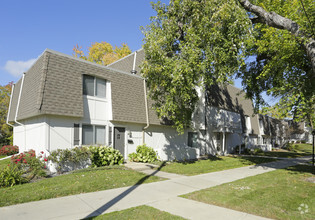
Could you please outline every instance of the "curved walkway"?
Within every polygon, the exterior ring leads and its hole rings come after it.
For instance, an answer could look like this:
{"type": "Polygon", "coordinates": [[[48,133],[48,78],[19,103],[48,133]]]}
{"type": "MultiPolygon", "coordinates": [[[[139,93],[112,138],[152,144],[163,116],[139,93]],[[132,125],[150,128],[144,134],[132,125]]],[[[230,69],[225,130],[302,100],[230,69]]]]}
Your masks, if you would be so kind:
{"type": "Polygon", "coordinates": [[[151,175],[155,175],[167,178],[170,180],[108,190],[39,201],[21,204],[0,208],[0,219],[16,219],[20,218],[27,219],[81,219],[115,211],[121,210],[142,205],[147,205],[189,219],[266,219],[261,217],[212,205],[207,204],[178,197],[178,196],[203,189],[244,178],[299,164],[304,162],[310,159],[310,157],[289,159],[263,164],[210,173],[202,174],[194,176],[184,176],[166,173],[158,170],[154,170],[134,164],[133,168],[151,175]]]}

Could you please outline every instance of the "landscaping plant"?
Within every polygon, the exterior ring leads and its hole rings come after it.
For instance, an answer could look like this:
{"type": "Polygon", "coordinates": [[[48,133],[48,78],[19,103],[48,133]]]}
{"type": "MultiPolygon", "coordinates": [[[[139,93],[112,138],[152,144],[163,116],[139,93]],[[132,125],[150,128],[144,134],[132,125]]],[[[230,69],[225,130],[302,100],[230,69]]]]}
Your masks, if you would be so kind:
{"type": "Polygon", "coordinates": [[[23,172],[18,166],[14,165],[8,165],[8,166],[1,170],[0,171],[0,188],[5,187],[11,187],[15,185],[20,184],[24,182],[27,182],[27,180],[22,176],[23,172]]]}
{"type": "Polygon", "coordinates": [[[143,145],[139,145],[136,150],[136,153],[132,153],[128,155],[130,161],[137,162],[141,162],[148,163],[153,162],[158,160],[157,155],[153,148],[151,147],[149,147],[144,144],[143,145]]]}
{"type": "Polygon", "coordinates": [[[91,150],[92,155],[91,159],[92,161],[92,165],[97,167],[110,165],[114,165],[118,164],[119,165],[123,163],[124,161],[124,159],[121,153],[117,150],[111,147],[103,146],[93,146],[89,147],[90,152],[91,150]]]}
{"type": "Polygon", "coordinates": [[[7,145],[3,146],[0,150],[0,155],[4,155],[8,156],[16,154],[19,152],[19,147],[17,146],[10,145],[7,145]]]}
{"type": "Polygon", "coordinates": [[[36,177],[43,177],[47,175],[45,171],[46,165],[45,163],[47,160],[46,156],[45,158],[43,150],[37,158],[34,150],[30,150],[28,151],[11,157],[11,162],[19,169],[23,172],[23,174],[27,179],[29,181],[36,177]]]}
{"type": "Polygon", "coordinates": [[[48,160],[49,160],[57,164],[57,170],[59,173],[61,172],[64,165],[68,163],[72,163],[75,165],[79,165],[82,163],[89,161],[91,157],[91,153],[89,149],[84,147],[76,147],[72,149],[58,149],[54,151],[53,150],[48,158],[48,160]]]}

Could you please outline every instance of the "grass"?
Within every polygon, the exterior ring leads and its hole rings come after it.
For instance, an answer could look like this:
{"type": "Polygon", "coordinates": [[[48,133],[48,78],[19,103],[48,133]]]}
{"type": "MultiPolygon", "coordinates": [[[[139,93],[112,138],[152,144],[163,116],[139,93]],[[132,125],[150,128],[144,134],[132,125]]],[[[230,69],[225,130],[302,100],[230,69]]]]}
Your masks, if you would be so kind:
{"type": "Polygon", "coordinates": [[[7,166],[10,162],[10,158],[2,160],[0,160],[0,170],[7,166]]]}
{"type": "Polygon", "coordinates": [[[315,213],[315,190],[314,183],[308,182],[305,180],[310,177],[314,177],[314,167],[305,165],[301,165],[278,170],[243,179],[229,183],[185,195],[183,197],[210,204],[216,205],[265,217],[277,219],[314,219],[315,213]],[[298,207],[301,207],[304,212],[306,207],[301,205],[305,203],[308,207],[307,213],[301,213],[298,207]]]}
{"type": "Polygon", "coordinates": [[[199,174],[213,172],[230,169],[247,166],[275,161],[275,159],[265,158],[254,157],[240,156],[242,157],[223,156],[219,157],[209,156],[209,159],[204,159],[193,161],[175,162],[171,163],[167,163],[159,170],[167,172],[190,176],[199,174]]]}
{"type": "Polygon", "coordinates": [[[8,156],[5,155],[0,155],[0,159],[8,156]]]}
{"type": "Polygon", "coordinates": [[[51,178],[43,179],[39,181],[15,186],[8,188],[0,188],[0,207],[7,206],[15,204],[41,200],[77,194],[97,191],[129,186],[142,183],[147,183],[162,180],[161,178],[153,176],[146,176],[146,175],[126,168],[122,166],[114,166],[112,167],[105,167],[85,169],[77,171],[72,173],[51,178]]]}
{"type": "Polygon", "coordinates": [[[293,144],[293,150],[291,151],[281,149],[281,150],[272,151],[268,152],[258,153],[255,155],[263,156],[278,157],[289,158],[293,158],[305,156],[313,154],[312,153],[312,145],[310,144],[293,144]]]}
{"type": "Polygon", "coordinates": [[[106,214],[101,215],[96,217],[90,218],[88,219],[104,220],[109,219],[109,220],[113,219],[126,220],[130,220],[134,219],[137,220],[158,219],[167,220],[180,219],[184,219],[184,218],[174,215],[171,214],[148,206],[139,206],[137,207],[131,208],[121,211],[117,211],[106,214]]]}

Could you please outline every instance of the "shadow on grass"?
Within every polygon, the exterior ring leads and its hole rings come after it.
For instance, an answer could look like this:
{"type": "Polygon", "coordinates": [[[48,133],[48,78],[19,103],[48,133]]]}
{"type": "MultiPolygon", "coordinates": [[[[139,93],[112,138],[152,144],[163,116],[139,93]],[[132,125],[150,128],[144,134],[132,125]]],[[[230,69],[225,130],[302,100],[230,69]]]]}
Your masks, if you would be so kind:
{"type": "Polygon", "coordinates": [[[299,165],[295,166],[292,166],[285,169],[291,172],[288,173],[293,175],[295,174],[298,173],[304,174],[302,173],[307,173],[315,175],[315,167],[310,165],[299,165]]]}
{"type": "Polygon", "coordinates": [[[261,164],[268,163],[272,162],[277,161],[276,159],[260,157],[244,156],[242,156],[237,158],[240,158],[241,163],[243,163],[245,165],[250,165],[257,164],[257,165],[261,164]]]}
{"type": "Polygon", "coordinates": [[[166,162],[163,162],[156,171],[154,171],[151,175],[147,175],[139,180],[138,182],[123,192],[119,195],[114,198],[108,202],[91,213],[82,219],[92,219],[97,216],[101,214],[105,211],[107,210],[125,197],[134,190],[146,180],[150,177],[155,175],[156,173],[160,171],[163,166],[165,166],[166,162]]]}
{"type": "Polygon", "coordinates": [[[192,164],[202,160],[206,160],[213,161],[223,160],[222,158],[211,155],[207,155],[203,156],[201,158],[188,160],[178,161],[175,162],[178,163],[185,165],[192,164]]]}

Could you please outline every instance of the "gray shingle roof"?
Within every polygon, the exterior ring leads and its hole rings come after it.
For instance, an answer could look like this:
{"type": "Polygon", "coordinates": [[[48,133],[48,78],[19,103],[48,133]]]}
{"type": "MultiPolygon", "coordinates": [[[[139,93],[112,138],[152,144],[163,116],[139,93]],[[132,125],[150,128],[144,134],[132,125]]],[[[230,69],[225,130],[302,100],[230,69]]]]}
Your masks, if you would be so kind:
{"type": "Polygon", "coordinates": [[[145,57],[144,51],[143,49],[139,49],[139,50],[113,63],[108,65],[108,67],[130,73],[133,67],[133,65],[135,53],[137,53],[136,58],[135,68],[137,72],[137,75],[140,75],[140,65],[144,59],[145,57]]]}
{"type": "Polygon", "coordinates": [[[18,102],[18,98],[20,90],[22,79],[21,79],[14,85],[14,89],[13,92],[11,96],[11,104],[10,111],[8,115],[8,120],[9,122],[13,122],[15,119],[16,111],[16,107],[18,102]]]}
{"type": "MultiPolygon", "coordinates": [[[[126,73],[89,62],[47,49],[38,59],[30,70],[26,73],[21,97],[20,106],[18,113],[18,120],[25,119],[34,116],[47,114],[68,116],[73,117],[83,117],[82,74],[88,74],[103,78],[111,82],[112,98],[112,105],[113,121],[131,122],[145,124],[146,122],[143,79],[139,76],[126,73]]],[[[9,121],[14,121],[14,117],[19,91],[20,80],[17,84],[12,99],[11,108],[9,121]]],[[[149,112],[151,124],[161,124],[156,115],[151,109],[149,112]]]]}

